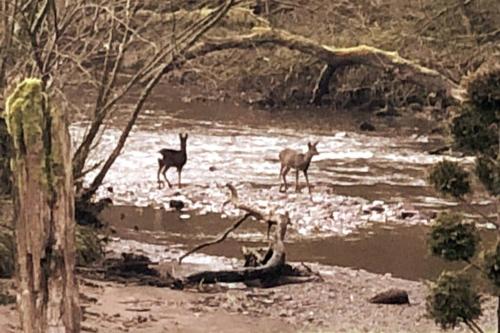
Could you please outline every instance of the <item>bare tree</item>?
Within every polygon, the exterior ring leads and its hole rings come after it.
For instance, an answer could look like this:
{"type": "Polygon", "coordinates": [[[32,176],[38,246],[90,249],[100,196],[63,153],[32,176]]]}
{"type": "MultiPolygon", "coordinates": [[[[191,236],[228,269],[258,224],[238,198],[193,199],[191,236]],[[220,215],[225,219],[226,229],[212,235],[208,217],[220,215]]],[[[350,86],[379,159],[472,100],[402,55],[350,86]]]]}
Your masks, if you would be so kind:
{"type": "Polygon", "coordinates": [[[151,92],[165,74],[174,68],[173,63],[183,57],[183,53],[223,17],[234,4],[234,0],[227,0],[216,6],[192,11],[167,12],[167,21],[161,22],[161,35],[152,40],[147,32],[156,14],[141,8],[144,2],[136,0],[73,1],[55,0],[38,1],[28,0],[4,0],[1,4],[3,10],[2,25],[3,36],[0,53],[0,86],[5,92],[5,79],[27,76],[39,76],[46,87],[56,93],[67,110],[90,116],[90,123],[73,156],[73,172],[80,199],[89,200],[101,184],[108,170],[119,155],[134,124],[151,92]],[[130,104],[131,92],[138,92],[139,96],[132,103],[132,111],[120,138],[109,157],[94,165],[87,165],[92,149],[97,145],[106,120],[126,100],[130,104]],[[90,112],[71,96],[77,91],[85,90],[93,99],[93,106],[90,112]],[[83,189],[83,178],[90,170],[100,169],[88,188],[83,189]],[[133,69],[123,63],[139,49],[143,58],[137,60],[133,69]]]}

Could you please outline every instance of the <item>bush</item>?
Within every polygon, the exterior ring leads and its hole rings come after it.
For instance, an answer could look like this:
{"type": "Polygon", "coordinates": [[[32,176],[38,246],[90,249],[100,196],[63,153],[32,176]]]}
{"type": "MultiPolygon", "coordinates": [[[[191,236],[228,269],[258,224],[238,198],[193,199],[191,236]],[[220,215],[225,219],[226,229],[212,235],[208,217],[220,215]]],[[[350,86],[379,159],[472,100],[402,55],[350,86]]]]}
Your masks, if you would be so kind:
{"type": "MultiPolygon", "coordinates": [[[[104,254],[102,241],[100,239],[96,231],[91,228],[78,226],[76,232],[76,265],[88,265],[103,258],[104,254]]],[[[15,246],[13,234],[0,228],[0,278],[9,278],[13,276],[15,268],[15,246]]]]}
{"type": "Polygon", "coordinates": [[[454,328],[462,322],[467,324],[479,318],[482,313],[481,304],[481,297],[473,287],[469,278],[465,276],[457,274],[453,272],[442,272],[436,283],[431,286],[431,289],[426,301],[427,312],[441,328],[445,329],[454,328]]]}
{"type": "Polygon", "coordinates": [[[475,172],[478,178],[485,187],[490,194],[494,196],[500,196],[500,157],[497,157],[497,160],[495,161],[488,157],[484,156],[477,157],[475,172]]]}
{"type": "Polygon", "coordinates": [[[103,246],[102,242],[97,233],[93,228],[81,226],[77,226],[76,235],[76,245],[77,251],[76,264],[80,266],[85,266],[102,259],[104,255],[103,246]]]}
{"type": "Polygon", "coordinates": [[[468,97],[471,103],[478,107],[481,111],[484,117],[488,118],[490,123],[494,119],[498,119],[498,113],[500,110],[500,57],[496,56],[492,56],[489,60],[483,63],[476,72],[475,72],[466,79],[466,88],[468,97]]]}
{"type": "Polygon", "coordinates": [[[461,114],[452,120],[451,133],[453,136],[456,147],[466,152],[473,153],[478,152],[488,154],[496,153],[498,145],[498,133],[494,127],[490,126],[490,122],[485,121],[475,107],[471,106],[467,106],[462,109],[461,114]]]}
{"type": "Polygon", "coordinates": [[[12,276],[14,272],[15,266],[15,261],[14,257],[15,249],[13,236],[11,232],[1,229],[3,227],[0,227],[0,274],[0,278],[8,278],[12,276]]]}
{"type": "Polygon", "coordinates": [[[437,191],[444,194],[451,195],[456,198],[460,198],[470,192],[470,186],[469,175],[458,163],[445,160],[438,163],[432,167],[429,177],[429,181],[437,191]]]}
{"type": "MultiPolygon", "coordinates": [[[[484,263],[483,263],[486,274],[490,280],[496,288],[500,288],[500,242],[497,242],[495,249],[490,251],[485,254],[484,263]]],[[[499,290],[497,290],[497,295],[500,296],[499,290]]]]}
{"type": "Polygon", "coordinates": [[[433,255],[435,255],[450,261],[455,261],[462,260],[467,261],[474,256],[479,241],[479,237],[475,225],[470,223],[463,223],[461,215],[457,214],[443,213],[436,220],[428,239],[428,244],[433,255]]]}

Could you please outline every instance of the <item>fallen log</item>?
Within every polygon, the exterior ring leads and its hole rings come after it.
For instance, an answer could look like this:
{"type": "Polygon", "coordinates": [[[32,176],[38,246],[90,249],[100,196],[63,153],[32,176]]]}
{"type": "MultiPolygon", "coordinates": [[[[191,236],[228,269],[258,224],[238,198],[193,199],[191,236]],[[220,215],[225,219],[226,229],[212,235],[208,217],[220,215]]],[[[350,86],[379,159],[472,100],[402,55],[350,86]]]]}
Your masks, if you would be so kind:
{"type": "Polygon", "coordinates": [[[213,241],[202,244],[189,251],[180,258],[179,262],[188,255],[206,246],[218,243],[225,239],[229,233],[233,231],[249,217],[253,217],[260,222],[268,225],[268,239],[270,229],[274,226],[273,238],[270,242],[269,249],[262,254],[255,254],[254,260],[249,260],[249,258],[254,253],[250,250],[246,250],[246,261],[247,267],[227,270],[207,271],[198,272],[181,278],[181,282],[183,286],[195,285],[200,283],[211,284],[219,282],[238,282],[253,283],[258,280],[262,286],[268,287],[284,283],[294,283],[310,281],[311,277],[297,276],[300,275],[286,264],[286,257],[284,241],[286,235],[287,227],[290,223],[290,219],[288,214],[276,214],[272,212],[269,214],[265,214],[252,207],[240,203],[238,197],[236,189],[230,184],[226,184],[231,193],[230,199],[223,205],[231,203],[236,207],[246,212],[244,216],[213,241]],[[248,263],[253,262],[252,267],[248,263]]]}
{"type": "Polygon", "coordinates": [[[338,68],[349,66],[363,65],[390,72],[401,81],[407,81],[434,91],[444,92],[444,95],[459,102],[464,101],[465,89],[442,74],[435,70],[421,65],[417,62],[401,57],[397,52],[389,51],[366,45],[361,45],[350,47],[338,47],[322,44],[302,36],[294,34],[284,30],[265,27],[254,27],[251,33],[224,37],[211,37],[197,43],[177,61],[164,68],[165,73],[191,60],[209,53],[231,49],[252,49],[265,46],[279,46],[311,55],[324,62],[325,65],[316,85],[311,103],[320,103],[322,95],[328,91],[328,83],[338,68]]]}

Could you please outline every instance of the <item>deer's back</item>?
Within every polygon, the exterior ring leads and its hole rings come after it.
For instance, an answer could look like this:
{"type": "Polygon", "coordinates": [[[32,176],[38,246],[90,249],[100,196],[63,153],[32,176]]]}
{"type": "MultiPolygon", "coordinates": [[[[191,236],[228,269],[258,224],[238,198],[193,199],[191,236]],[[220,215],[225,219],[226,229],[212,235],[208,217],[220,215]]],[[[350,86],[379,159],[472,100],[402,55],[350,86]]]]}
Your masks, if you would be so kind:
{"type": "Polygon", "coordinates": [[[286,148],[280,152],[279,157],[282,165],[285,165],[292,168],[297,168],[302,169],[300,168],[306,167],[305,164],[305,158],[304,154],[299,152],[296,150],[288,148],[286,148]]]}
{"type": "Polygon", "coordinates": [[[186,152],[180,150],[166,149],[162,149],[158,152],[162,155],[163,164],[166,166],[170,166],[181,167],[186,163],[187,159],[187,157],[186,152]]]}

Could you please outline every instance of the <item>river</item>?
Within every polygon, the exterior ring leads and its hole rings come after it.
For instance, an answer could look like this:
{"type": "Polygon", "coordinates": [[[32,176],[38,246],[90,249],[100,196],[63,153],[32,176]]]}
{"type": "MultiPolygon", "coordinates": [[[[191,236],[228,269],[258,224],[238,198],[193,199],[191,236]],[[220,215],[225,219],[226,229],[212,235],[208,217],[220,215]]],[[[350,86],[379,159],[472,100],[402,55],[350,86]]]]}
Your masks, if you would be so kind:
{"type": "MultiPolygon", "coordinates": [[[[442,143],[442,138],[430,135],[431,125],[423,119],[414,118],[378,119],[366,113],[317,109],[286,111],[254,110],[228,103],[202,102],[181,102],[171,94],[153,100],[140,117],[129,138],[124,150],[109,172],[97,196],[112,198],[116,206],[103,215],[114,227],[135,228],[141,241],[185,248],[214,235],[241,214],[236,208],[221,206],[229,194],[224,184],[231,183],[237,188],[241,201],[265,211],[289,212],[292,220],[288,246],[291,260],[310,261],[348,266],[415,279],[434,277],[442,267],[442,263],[428,257],[425,247],[426,227],[439,210],[461,208],[454,201],[438,196],[426,183],[428,168],[444,157],[427,154],[428,149],[442,143]],[[305,187],[297,194],[292,186],[287,193],[279,193],[279,153],[285,146],[305,151],[308,141],[319,141],[317,148],[320,154],[314,157],[308,172],[313,192],[310,197],[305,187]],[[180,132],[190,133],[187,144],[188,160],[182,173],[183,188],[158,188],[156,180],[158,151],[162,148],[178,149],[180,132]],[[359,123],[367,119],[374,123],[378,131],[364,133],[358,130],[359,123]],[[182,212],[173,212],[168,203],[174,199],[183,201],[186,205],[182,212]]],[[[101,143],[91,157],[92,163],[101,160],[114,147],[128,111],[126,107],[116,115],[101,136],[101,143]]],[[[263,228],[246,228],[236,233],[227,245],[207,250],[210,255],[237,256],[238,242],[259,244],[263,238],[263,228]]],[[[76,142],[85,129],[86,122],[76,122],[70,128],[76,142]]],[[[479,195],[473,199],[480,209],[488,209],[490,203],[485,196],[479,195]]],[[[177,184],[177,172],[172,168],[167,174],[172,184],[177,184]]],[[[288,174],[288,181],[294,185],[294,174],[288,174]]],[[[465,158],[462,162],[471,164],[472,160],[465,158]]],[[[301,186],[306,184],[301,174],[301,186]]],[[[87,181],[95,174],[90,173],[87,181]]]]}

